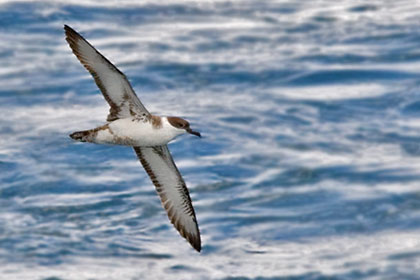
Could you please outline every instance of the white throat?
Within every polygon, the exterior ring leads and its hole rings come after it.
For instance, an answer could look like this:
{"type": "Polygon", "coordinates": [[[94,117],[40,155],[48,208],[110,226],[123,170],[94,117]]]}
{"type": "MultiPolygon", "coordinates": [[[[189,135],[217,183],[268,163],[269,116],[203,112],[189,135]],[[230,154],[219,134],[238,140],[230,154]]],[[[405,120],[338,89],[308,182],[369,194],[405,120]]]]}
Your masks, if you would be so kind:
{"type": "Polygon", "coordinates": [[[171,140],[176,137],[182,134],[186,133],[185,129],[180,129],[175,127],[171,125],[167,118],[168,117],[162,117],[162,129],[169,135],[167,136],[171,136],[171,140]]]}

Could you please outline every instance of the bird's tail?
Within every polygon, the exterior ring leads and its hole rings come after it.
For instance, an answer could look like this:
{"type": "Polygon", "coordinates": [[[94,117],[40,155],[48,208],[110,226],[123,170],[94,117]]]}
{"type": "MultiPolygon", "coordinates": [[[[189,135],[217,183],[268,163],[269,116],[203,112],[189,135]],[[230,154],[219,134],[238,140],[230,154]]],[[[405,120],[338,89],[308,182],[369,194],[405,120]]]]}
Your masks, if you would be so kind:
{"type": "Polygon", "coordinates": [[[73,133],[69,135],[72,139],[82,142],[89,142],[92,131],[93,130],[83,130],[85,131],[81,131],[73,132],[73,133]]]}

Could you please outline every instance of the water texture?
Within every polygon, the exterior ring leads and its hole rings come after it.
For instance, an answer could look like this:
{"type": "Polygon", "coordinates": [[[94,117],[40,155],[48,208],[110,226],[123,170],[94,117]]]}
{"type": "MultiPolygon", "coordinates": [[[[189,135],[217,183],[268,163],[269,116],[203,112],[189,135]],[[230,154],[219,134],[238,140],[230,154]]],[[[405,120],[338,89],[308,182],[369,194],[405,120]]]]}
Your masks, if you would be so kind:
{"type": "Polygon", "coordinates": [[[0,1],[0,279],[218,279],[222,280],[327,279],[420,279],[420,1],[180,1],[90,1],[0,1]],[[91,78],[72,54],[64,39],[63,24],[68,24],[80,32],[127,75],[145,106],[154,113],[185,117],[205,137],[182,136],[169,146],[190,190],[203,238],[203,252],[199,255],[180,237],[169,222],[150,181],[130,148],[75,143],[67,135],[73,131],[95,127],[105,122],[108,107],[91,78]]]}

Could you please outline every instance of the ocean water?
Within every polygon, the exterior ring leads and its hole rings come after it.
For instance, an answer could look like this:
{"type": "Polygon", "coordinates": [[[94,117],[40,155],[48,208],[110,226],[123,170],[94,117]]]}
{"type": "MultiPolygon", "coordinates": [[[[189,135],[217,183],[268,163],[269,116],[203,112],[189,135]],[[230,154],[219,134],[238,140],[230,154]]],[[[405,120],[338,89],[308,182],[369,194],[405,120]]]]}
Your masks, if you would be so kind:
{"type": "Polygon", "coordinates": [[[420,1],[297,1],[110,1],[3,1],[0,7],[0,279],[80,280],[105,279],[218,279],[222,280],[420,279],[420,1]],[[169,222],[151,183],[131,148],[74,143],[67,135],[74,131],[104,124],[108,108],[92,79],[71,52],[64,39],[63,24],[69,24],[83,35],[126,74],[143,103],[155,114],[184,116],[204,137],[181,136],[169,146],[189,187],[202,234],[203,250],[199,255],[182,239],[169,222]]]}

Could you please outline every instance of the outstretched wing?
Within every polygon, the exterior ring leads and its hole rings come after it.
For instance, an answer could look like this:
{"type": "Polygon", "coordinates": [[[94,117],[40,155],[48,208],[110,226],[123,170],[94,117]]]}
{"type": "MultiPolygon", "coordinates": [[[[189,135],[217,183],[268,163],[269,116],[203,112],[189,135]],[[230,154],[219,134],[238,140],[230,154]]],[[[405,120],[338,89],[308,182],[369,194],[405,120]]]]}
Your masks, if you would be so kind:
{"type": "Polygon", "coordinates": [[[201,250],[201,243],[200,234],[193,206],[185,183],[175,164],[169,151],[167,145],[162,146],[146,147],[133,147],[144,168],[153,182],[160,197],[162,204],[167,212],[169,219],[182,236],[188,240],[192,247],[199,251],[201,250]]]}
{"type": "Polygon", "coordinates": [[[91,74],[111,108],[107,120],[108,121],[134,116],[149,118],[150,114],[136,95],[125,75],[119,70],[106,58],[101,54],[86,40],[79,34],[69,26],[65,25],[66,39],[75,55],[84,66],[91,74]]]}

